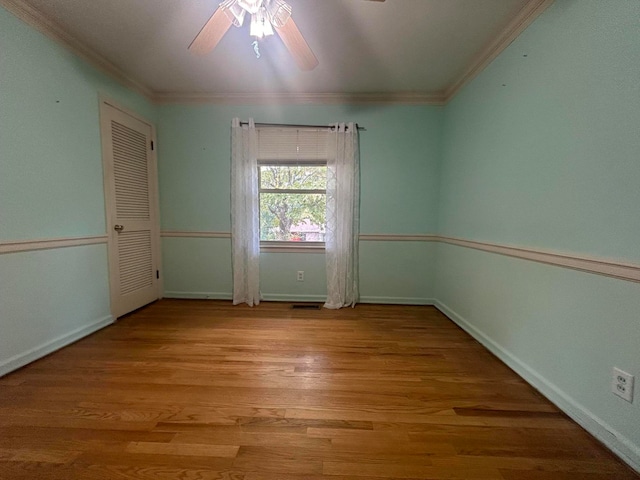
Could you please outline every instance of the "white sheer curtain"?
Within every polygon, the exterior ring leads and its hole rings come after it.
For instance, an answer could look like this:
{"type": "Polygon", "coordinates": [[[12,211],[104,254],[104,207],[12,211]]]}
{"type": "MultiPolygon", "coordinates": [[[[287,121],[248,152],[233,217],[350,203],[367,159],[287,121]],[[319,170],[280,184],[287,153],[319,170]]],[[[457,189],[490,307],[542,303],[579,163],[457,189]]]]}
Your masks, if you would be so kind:
{"type": "Polygon", "coordinates": [[[357,126],[352,123],[347,124],[341,123],[332,128],[328,134],[327,181],[327,221],[325,241],[326,247],[327,289],[327,299],[324,307],[334,309],[355,305],[359,298],[358,276],[359,199],[359,147],[357,126]]]}
{"type": "Polygon", "coordinates": [[[241,125],[239,118],[234,118],[232,122],[231,135],[231,219],[232,241],[233,297],[233,304],[247,303],[249,306],[258,305],[260,300],[259,281],[259,257],[260,251],[259,228],[257,162],[257,135],[253,119],[249,119],[248,124],[241,125]]]}

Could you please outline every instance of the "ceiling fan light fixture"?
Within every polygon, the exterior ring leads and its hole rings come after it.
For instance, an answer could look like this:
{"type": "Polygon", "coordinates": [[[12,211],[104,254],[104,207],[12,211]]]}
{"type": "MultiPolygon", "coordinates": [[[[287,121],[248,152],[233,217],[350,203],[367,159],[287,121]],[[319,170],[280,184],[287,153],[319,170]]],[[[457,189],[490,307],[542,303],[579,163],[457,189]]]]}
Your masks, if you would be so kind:
{"type": "Polygon", "coordinates": [[[261,7],[257,12],[251,15],[250,35],[259,38],[264,38],[262,37],[273,35],[274,33],[271,23],[269,19],[265,8],[261,7]]]}
{"type": "Polygon", "coordinates": [[[237,0],[237,3],[248,12],[253,15],[257,13],[261,8],[264,0],[237,0]]]}
{"type": "Polygon", "coordinates": [[[247,14],[251,14],[250,35],[257,38],[252,44],[258,58],[260,57],[258,46],[258,39],[274,34],[274,29],[301,70],[309,71],[317,67],[319,62],[298,28],[291,15],[292,7],[284,0],[223,0],[213,14],[205,24],[188,47],[191,52],[197,54],[204,54],[214,49],[224,35],[233,24],[237,27],[242,25],[247,14]]]}
{"type": "Polygon", "coordinates": [[[229,19],[235,27],[241,27],[247,14],[251,15],[250,35],[261,38],[270,35],[274,34],[273,27],[278,28],[282,28],[291,18],[292,10],[291,6],[284,0],[224,0],[219,7],[229,19]]]}

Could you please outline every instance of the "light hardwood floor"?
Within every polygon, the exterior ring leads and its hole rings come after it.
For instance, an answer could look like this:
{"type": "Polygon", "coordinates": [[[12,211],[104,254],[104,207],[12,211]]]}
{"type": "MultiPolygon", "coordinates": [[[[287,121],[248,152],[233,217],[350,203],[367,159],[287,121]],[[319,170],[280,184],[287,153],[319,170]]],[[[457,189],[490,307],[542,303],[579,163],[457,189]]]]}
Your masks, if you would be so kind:
{"type": "Polygon", "coordinates": [[[640,478],[567,417],[434,308],[362,305],[338,311],[293,310],[290,304],[264,303],[256,308],[232,307],[229,302],[162,300],[122,319],[118,323],[5,377],[0,380],[0,478],[5,479],[311,480],[382,479],[584,480],[640,478]]]}

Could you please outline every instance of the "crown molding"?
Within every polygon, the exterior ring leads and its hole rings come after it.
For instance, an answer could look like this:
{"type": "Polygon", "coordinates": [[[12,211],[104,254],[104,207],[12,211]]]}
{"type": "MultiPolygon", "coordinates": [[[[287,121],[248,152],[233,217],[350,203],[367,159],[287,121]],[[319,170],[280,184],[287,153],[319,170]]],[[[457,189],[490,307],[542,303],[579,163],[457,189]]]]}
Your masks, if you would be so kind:
{"type": "Polygon", "coordinates": [[[243,105],[295,104],[300,105],[352,104],[385,105],[444,105],[445,101],[444,93],[432,94],[405,92],[371,93],[237,93],[220,94],[198,93],[160,92],[153,95],[153,101],[158,104],[210,104],[243,105]]]}
{"type": "Polygon", "coordinates": [[[146,86],[133,78],[106,58],[84,44],[64,30],[61,26],[47,18],[39,11],[23,0],[0,0],[0,5],[24,22],[84,60],[90,65],[96,68],[121,84],[152,101],[153,91],[146,86]]]}
{"type": "Polygon", "coordinates": [[[59,25],[47,18],[24,0],[0,0],[0,5],[26,23],[75,54],[91,65],[121,84],[157,104],[211,104],[234,105],[261,105],[284,104],[311,105],[343,104],[362,105],[445,105],[468,83],[474,78],[522,33],[555,0],[530,0],[500,34],[478,53],[464,73],[443,92],[429,93],[407,92],[351,93],[236,93],[220,94],[201,92],[180,93],[176,92],[156,92],[118,67],[106,58],[85,45],[67,32],[59,25]]]}
{"type": "Polygon", "coordinates": [[[555,1],[553,0],[530,0],[520,11],[517,15],[502,31],[499,35],[491,40],[474,58],[464,73],[445,90],[445,104],[449,102],[463,87],[478,75],[498,56],[541,14],[555,1]]]}

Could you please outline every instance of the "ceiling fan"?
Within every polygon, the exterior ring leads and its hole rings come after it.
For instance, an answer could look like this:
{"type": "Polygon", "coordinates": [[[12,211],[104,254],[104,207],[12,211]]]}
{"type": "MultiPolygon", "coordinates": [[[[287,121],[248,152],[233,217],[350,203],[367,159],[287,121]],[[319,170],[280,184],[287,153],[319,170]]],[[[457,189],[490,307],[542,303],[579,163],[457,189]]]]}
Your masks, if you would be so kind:
{"type": "MultiPolygon", "coordinates": [[[[241,27],[247,14],[251,17],[250,35],[260,38],[273,34],[274,28],[301,70],[312,70],[319,64],[317,59],[296,25],[292,17],[292,7],[284,0],[224,0],[202,28],[188,48],[194,54],[205,54],[213,50],[227,31],[232,26],[241,27]]],[[[368,0],[372,1],[383,2],[386,0],[368,0]]]]}

